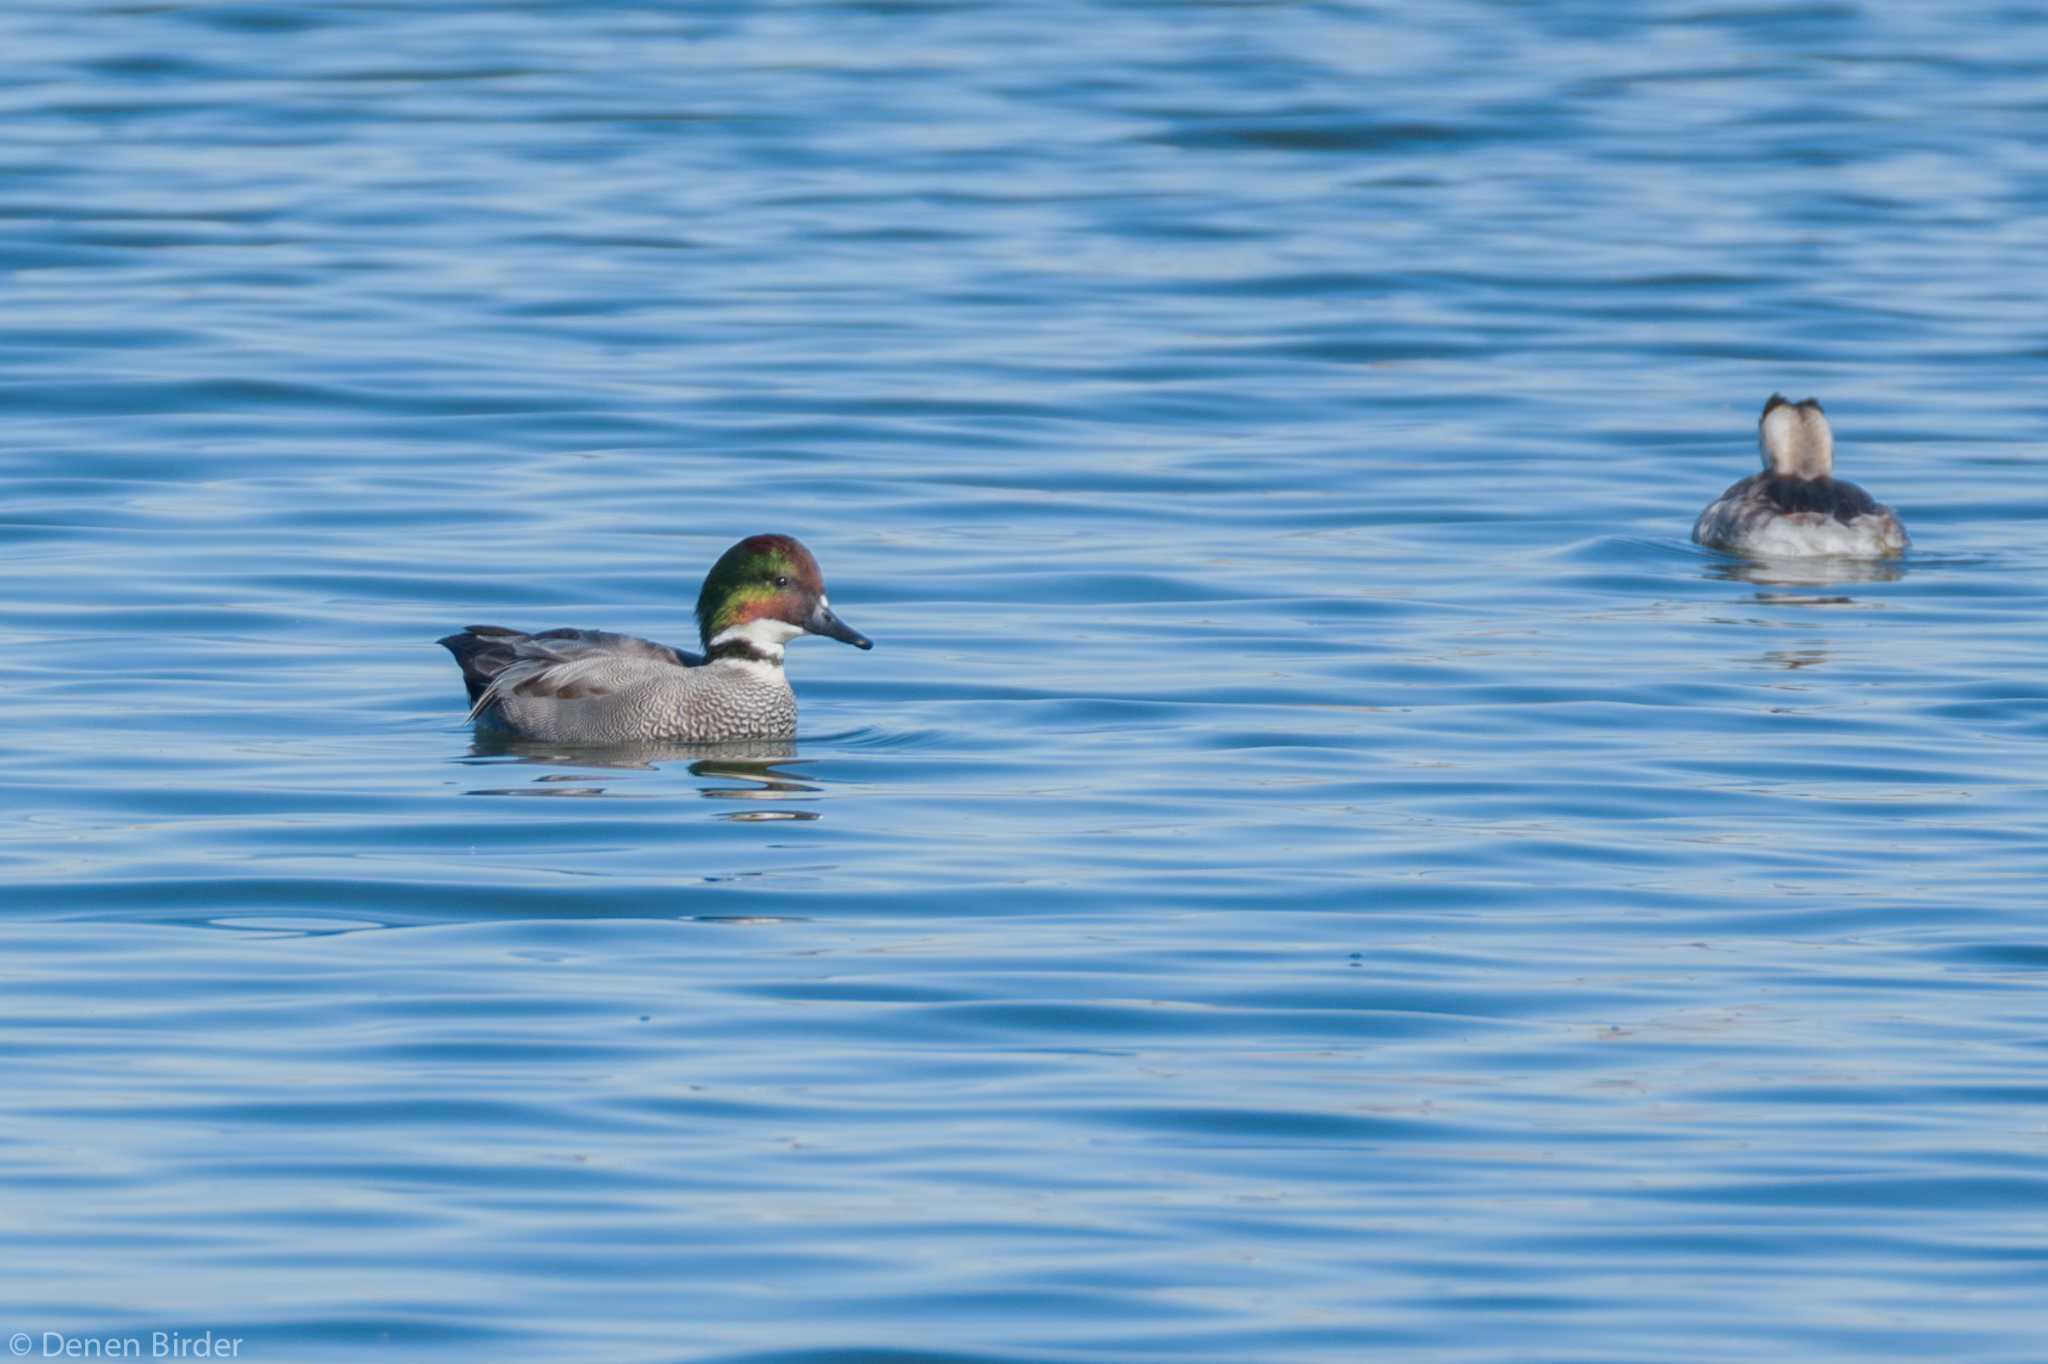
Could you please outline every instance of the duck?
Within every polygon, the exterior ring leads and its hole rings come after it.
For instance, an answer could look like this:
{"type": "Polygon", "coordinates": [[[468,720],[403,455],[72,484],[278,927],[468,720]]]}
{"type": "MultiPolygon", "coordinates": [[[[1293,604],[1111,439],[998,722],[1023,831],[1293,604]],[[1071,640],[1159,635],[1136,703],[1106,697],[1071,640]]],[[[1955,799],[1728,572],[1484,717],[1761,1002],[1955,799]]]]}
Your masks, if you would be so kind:
{"type": "Polygon", "coordinates": [[[1833,477],[1833,435],[1821,403],[1811,397],[1795,403],[1774,392],[1765,404],[1759,420],[1759,444],[1764,470],[1732,485],[1700,514],[1691,538],[1703,546],[1753,558],[1833,556],[1864,558],[1895,558],[1910,546],[1909,536],[1895,513],[1854,483],[1833,477]]]}
{"type": "Polygon", "coordinates": [[[471,704],[468,721],[526,739],[570,745],[683,744],[794,739],[798,709],[783,669],[785,644],[804,634],[816,634],[869,650],[873,642],[840,619],[829,603],[817,560],[799,540],[783,534],[757,534],[724,551],[703,581],[696,607],[702,655],[626,634],[569,627],[530,633],[498,626],[472,626],[437,640],[459,664],[471,704]]]}

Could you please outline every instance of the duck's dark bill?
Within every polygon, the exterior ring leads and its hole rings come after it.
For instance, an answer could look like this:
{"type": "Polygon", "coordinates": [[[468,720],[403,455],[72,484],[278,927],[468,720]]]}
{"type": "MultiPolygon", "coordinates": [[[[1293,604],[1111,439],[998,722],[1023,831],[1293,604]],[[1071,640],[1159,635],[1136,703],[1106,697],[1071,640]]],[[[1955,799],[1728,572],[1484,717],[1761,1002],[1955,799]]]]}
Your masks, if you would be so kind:
{"type": "Polygon", "coordinates": [[[805,623],[805,627],[809,632],[833,638],[853,645],[864,650],[872,648],[872,641],[844,623],[827,607],[821,604],[814,609],[805,623]]]}

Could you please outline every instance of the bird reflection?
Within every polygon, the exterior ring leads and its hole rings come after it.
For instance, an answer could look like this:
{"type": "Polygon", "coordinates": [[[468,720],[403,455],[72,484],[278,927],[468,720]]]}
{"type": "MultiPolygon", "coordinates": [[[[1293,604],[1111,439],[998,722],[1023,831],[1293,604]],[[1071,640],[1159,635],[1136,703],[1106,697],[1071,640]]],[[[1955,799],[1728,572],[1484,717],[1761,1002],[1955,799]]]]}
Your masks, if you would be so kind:
{"type": "MultiPolygon", "coordinates": [[[[798,759],[796,745],[787,741],[747,741],[692,745],[644,744],[597,747],[565,747],[489,731],[475,734],[467,761],[500,767],[505,758],[524,764],[581,769],[577,772],[547,772],[523,786],[473,789],[467,794],[498,796],[596,797],[655,794],[647,791],[622,793],[590,780],[591,768],[619,772],[653,772],[668,764],[684,763],[691,776],[718,783],[701,787],[696,794],[718,802],[788,800],[816,794],[821,788],[782,768],[798,759]]],[[[807,810],[761,810],[728,813],[720,817],[737,822],[810,821],[820,816],[807,810]]]]}
{"type": "MultiPolygon", "coordinates": [[[[1842,585],[1896,582],[1908,572],[1906,562],[1896,559],[1863,559],[1816,557],[1773,559],[1721,559],[1706,565],[1704,576],[1721,580],[1750,583],[1761,588],[1824,588],[1842,585]]],[[[1758,598],[1784,604],[1835,605],[1849,604],[1853,599],[1842,595],[1817,596],[1764,592],[1758,598]]]]}
{"type": "Polygon", "coordinates": [[[1790,671],[1796,671],[1821,665],[1829,661],[1830,651],[1824,648],[1770,650],[1762,657],[1766,663],[1790,671]]]}

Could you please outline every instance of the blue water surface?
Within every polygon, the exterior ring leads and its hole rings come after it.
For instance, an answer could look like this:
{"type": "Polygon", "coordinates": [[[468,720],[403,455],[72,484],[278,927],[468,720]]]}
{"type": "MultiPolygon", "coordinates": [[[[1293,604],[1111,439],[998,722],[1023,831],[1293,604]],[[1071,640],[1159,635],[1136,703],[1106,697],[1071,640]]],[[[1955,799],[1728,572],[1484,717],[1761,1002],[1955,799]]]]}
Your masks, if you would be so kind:
{"type": "Polygon", "coordinates": [[[0,1075],[0,1329],[37,1358],[82,1339],[234,1338],[241,1360],[689,1361],[693,1364],[2041,1359],[2048,1354],[2048,705],[2043,253],[2048,233],[2048,19],[2002,3],[974,3],[17,3],[0,8],[0,1075]],[[735,538],[766,529],[801,535],[872,654],[807,640],[790,651],[803,733],[786,752],[582,753],[473,741],[440,635],[467,623],[604,626],[689,644],[701,572],[735,538]],[[1693,515],[1755,464],[1754,420],[1773,389],[1828,404],[1842,471],[1900,509],[1917,547],[1896,566],[1749,567],[1689,544],[1693,515]]]}

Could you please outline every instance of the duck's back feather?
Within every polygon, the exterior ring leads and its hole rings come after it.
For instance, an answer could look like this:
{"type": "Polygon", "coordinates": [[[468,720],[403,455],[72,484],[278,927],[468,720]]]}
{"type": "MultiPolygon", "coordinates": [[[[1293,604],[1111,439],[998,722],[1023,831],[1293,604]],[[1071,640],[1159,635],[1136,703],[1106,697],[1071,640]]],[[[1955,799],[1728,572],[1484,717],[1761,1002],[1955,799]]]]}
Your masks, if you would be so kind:
{"type": "Polygon", "coordinates": [[[1856,483],[1830,477],[1807,479],[1786,475],[1765,474],[1755,476],[1756,495],[1781,513],[1790,514],[1804,512],[1820,513],[1846,526],[1859,517],[1880,512],[1880,504],[1856,483]]]}
{"type": "Polygon", "coordinates": [[[532,634],[503,627],[476,624],[438,640],[457,660],[473,709],[482,706],[486,695],[503,680],[501,691],[517,689],[528,695],[547,693],[567,699],[604,693],[620,665],[648,665],[694,667],[704,664],[703,656],[634,636],[594,630],[559,628],[532,634]]]}

